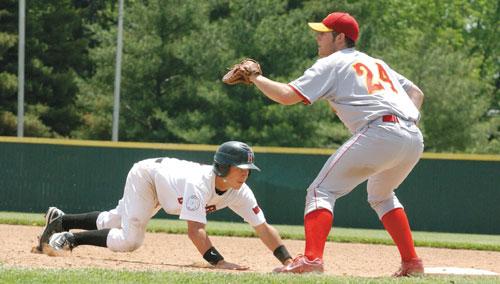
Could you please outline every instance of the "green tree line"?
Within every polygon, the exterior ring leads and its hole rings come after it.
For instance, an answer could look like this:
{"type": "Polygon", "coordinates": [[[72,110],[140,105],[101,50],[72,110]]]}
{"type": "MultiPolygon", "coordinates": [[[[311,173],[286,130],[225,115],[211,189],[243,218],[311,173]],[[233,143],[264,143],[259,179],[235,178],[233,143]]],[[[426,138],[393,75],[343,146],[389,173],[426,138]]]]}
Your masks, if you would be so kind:
{"type": "MultiPolygon", "coordinates": [[[[426,151],[481,153],[500,153],[500,107],[499,8],[498,1],[478,0],[389,0],[385,1],[217,0],[126,0],[125,5],[119,138],[123,141],[218,144],[229,139],[242,140],[254,145],[309,147],[337,147],[351,135],[325,103],[289,107],[281,106],[267,99],[253,86],[226,86],[220,80],[228,67],[245,57],[251,57],[259,61],[266,76],[282,82],[288,82],[300,76],[317,58],[317,49],[313,33],[307,26],[308,21],[319,21],[332,11],[346,11],[355,16],[360,24],[360,38],[357,49],[383,59],[396,70],[417,84],[426,94],[420,125],[425,137],[426,151]]],[[[26,19],[25,136],[109,140],[111,136],[118,8],[116,1],[60,0],[31,0],[27,2],[26,19]]],[[[0,5],[0,135],[15,136],[17,127],[17,80],[18,0],[3,0],[0,5]]]]}

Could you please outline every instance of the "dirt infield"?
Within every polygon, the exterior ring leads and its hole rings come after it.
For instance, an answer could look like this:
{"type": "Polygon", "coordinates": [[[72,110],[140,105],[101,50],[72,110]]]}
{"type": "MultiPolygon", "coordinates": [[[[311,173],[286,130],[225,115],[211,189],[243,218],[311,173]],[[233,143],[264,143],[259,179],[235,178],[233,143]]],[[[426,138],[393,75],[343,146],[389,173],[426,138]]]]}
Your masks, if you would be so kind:
{"type": "MultiPolygon", "coordinates": [[[[0,263],[8,267],[41,268],[95,268],[137,270],[214,271],[206,267],[204,261],[186,235],[176,235],[160,233],[148,233],[143,246],[133,253],[115,253],[103,248],[84,246],[79,247],[64,257],[50,257],[46,255],[30,253],[31,249],[36,243],[36,237],[41,231],[41,227],[5,225],[0,225],[0,263]]],[[[326,247],[325,254],[325,273],[332,275],[342,275],[372,277],[390,275],[399,267],[399,258],[396,246],[334,243],[329,242],[326,247]]],[[[250,266],[250,272],[256,272],[265,273],[271,271],[280,264],[261,242],[256,238],[214,237],[210,237],[214,244],[228,261],[250,266]]],[[[487,270],[500,273],[500,252],[422,248],[418,248],[418,252],[423,259],[426,267],[440,267],[444,266],[470,268],[487,270]]],[[[304,241],[285,240],[286,244],[293,255],[303,251],[304,241]]]]}

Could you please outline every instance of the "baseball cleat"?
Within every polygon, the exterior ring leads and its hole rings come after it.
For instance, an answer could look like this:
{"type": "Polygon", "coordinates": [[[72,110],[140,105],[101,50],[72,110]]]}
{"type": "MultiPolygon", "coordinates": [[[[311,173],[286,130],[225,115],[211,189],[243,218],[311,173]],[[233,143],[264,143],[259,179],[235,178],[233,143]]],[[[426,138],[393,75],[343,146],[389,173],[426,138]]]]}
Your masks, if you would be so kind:
{"type": "Polygon", "coordinates": [[[395,277],[416,276],[424,275],[424,267],[421,259],[420,258],[416,258],[408,261],[402,261],[401,267],[400,268],[397,272],[392,275],[395,277]]]}
{"type": "Polygon", "coordinates": [[[49,239],[54,233],[58,233],[63,231],[62,224],[62,217],[65,213],[63,211],[55,207],[49,207],[45,215],[45,225],[44,230],[39,238],[38,250],[42,252],[43,245],[49,243],[49,239]]]}
{"type": "Polygon", "coordinates": [[[274,269],[273,272],[278,273],[308,273],[312,272],[323,273],[324,269],[323,261],[321,259],[317,258],[311,261],[306,256],[302,255],[298,255],[293,261],[293,262],[287,265],[274,269]]]}
{"type": "Polygon", "coordinates": [[[66,250],[72,250],[75,245],[74,244],[74,240],[75,238],[72,232],[62,232],[60,233],[56,233],[51,236],[49,242],[49,246],[56,251],[66,250]]]}

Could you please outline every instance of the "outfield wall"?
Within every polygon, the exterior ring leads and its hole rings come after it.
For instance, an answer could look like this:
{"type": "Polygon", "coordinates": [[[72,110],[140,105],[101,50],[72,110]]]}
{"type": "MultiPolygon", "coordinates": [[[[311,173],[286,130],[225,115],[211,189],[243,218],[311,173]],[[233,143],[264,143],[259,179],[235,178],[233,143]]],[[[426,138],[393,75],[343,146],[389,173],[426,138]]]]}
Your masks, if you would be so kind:
{"type": "MultiPolygon", "coordinates": [[[[121,197],[127,172],[134,162],[147,158],[168,156],[210,164],[217,146],[93,141],[29,138],[0,137],[0,211],[44,212],[48,206],[56,206],[67,212],[76,213],[114,208],[121,197]]],[[[396,193],[404,205],[413,228],[420,231],[455,232],[489,234],[500,234],[500,155],[433,154],[425,153],[422,159],[396,193]]],[[[305,191],[333,150],[320,149],[267,147],[254,147],[256,154],[256,163],[263,171],[252,174],[248,183],[252,188],[270,224],[303,224],[303,216],[305,191]]],[[[336,202],[334,226],[360,228],[383,228],[366,201],[366,183],[356,188],[352,193],[336,202]]],[[[208,220],[242,221],[239,217],[227,209],[208,215],[208,220]]],[[[159,217],[174,218],[161,211],[159,217]]]]}

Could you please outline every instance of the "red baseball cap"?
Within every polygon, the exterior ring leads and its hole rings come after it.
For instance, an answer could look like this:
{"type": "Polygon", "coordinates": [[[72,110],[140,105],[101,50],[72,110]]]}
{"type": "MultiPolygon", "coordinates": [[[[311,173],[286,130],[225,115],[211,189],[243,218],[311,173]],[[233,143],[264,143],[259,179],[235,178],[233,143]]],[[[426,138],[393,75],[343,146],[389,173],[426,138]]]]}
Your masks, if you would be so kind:
{"type": "Polygon", "coordinates": [[[357,21],[352,16],[347,13],[341,12],[333,12],[326,17],[319,23],[308,23],[311,29],[318,32],[330,32],[334,31],[338,33],[344,33],[346,36],[354,41],[357,41],[359,34],[359,27],[357,21]]]}

